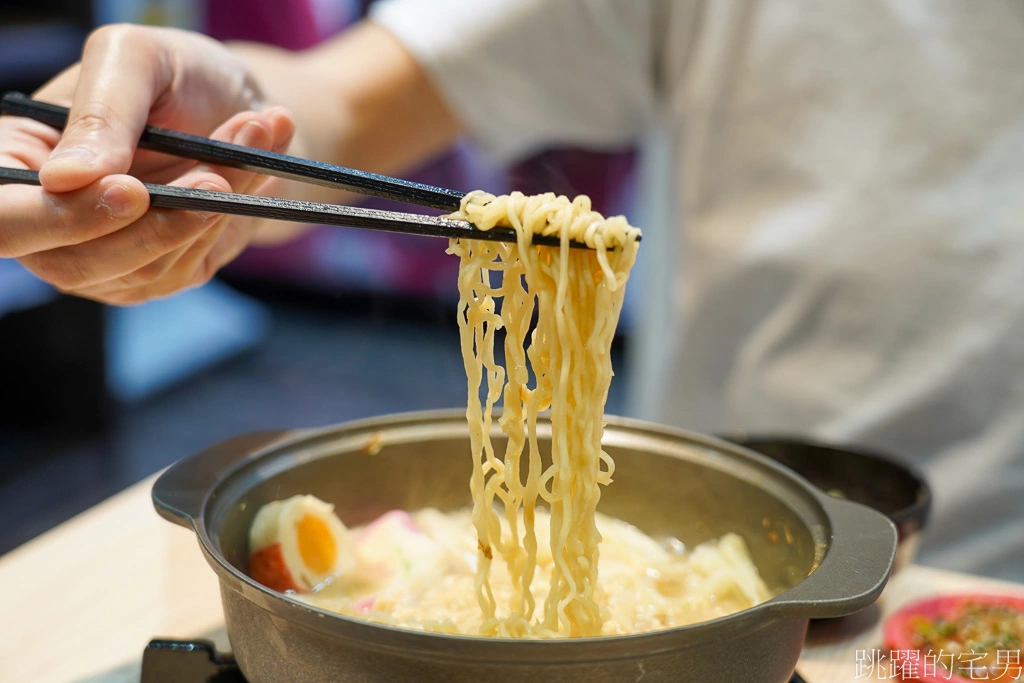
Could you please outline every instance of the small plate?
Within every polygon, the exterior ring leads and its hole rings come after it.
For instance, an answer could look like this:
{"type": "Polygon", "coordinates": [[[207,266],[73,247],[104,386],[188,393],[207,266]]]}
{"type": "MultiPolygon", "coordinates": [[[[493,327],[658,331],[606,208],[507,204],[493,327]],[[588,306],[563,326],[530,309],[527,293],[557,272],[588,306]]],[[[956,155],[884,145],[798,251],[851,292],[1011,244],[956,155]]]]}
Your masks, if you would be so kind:
{"type": "MultiPolygon", "coordinates": [[[[934,666],[935,671],[924,676],[926,659],[923,652],[913,647],[911,638],[914,628],[911,620],[917,617],[954,619],[966,604],[994,605],[1007,607],[1024,612],[1024,595],[1004,594],[957,594],[934,597],[915,602],[903,607],[888,618],[883,627],[883,635],[886,651],[900,651],[908,671],[922,672],[907,680],[915,680],[921,683],[975,683],[979,678],[970,679],[954,674],[939,666],[934,666]]],[[[996,675],[984,680],[1001,680],[1009,682],[1015,680],[1003,675],[996,675]]],[[[1024,666],[1024,652],[1013,665],[1024,666]]]]}

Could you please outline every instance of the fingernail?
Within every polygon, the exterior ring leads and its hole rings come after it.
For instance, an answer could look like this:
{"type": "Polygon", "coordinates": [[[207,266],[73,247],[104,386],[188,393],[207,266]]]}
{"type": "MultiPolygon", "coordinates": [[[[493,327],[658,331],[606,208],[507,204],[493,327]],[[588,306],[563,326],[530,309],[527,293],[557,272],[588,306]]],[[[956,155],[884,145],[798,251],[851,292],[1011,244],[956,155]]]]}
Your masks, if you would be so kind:
{"type": "Polygon", "coordinates": [[[107,209],[112,218],[123,218],[131,216],[136,211],[136,199],[128,187],[122,184],[115,184],[104,191],[100,199],[100,204],[107,209]]]}
{"type": "Polygon", "coordinates": [[[54,152],[48,161],[75,162],[86,165],[91,164],[96,158],[95,153],[87,149],[78,147],[74,147],[69,149],[54,152]]]}

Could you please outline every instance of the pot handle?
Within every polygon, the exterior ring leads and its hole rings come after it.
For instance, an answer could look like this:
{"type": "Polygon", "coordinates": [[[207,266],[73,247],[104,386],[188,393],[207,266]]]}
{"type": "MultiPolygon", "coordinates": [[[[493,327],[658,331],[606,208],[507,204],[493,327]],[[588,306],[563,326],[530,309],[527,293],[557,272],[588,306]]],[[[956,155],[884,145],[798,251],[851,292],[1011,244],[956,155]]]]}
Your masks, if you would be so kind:
{"type": "Polygon", "coordinates": [[[162,473],[153,486],[152,497],[154,506],[162,518],[192,530],[194,520],[201,515],[203,503],[210,491],[233,467],[255,453],[298,432],[292,431],[265,431],[245,434],[231,438],[201,452],[179,460],[162,473]]]}
{"type": "Polygon", "coordinates": [[[780,616],[804,618],[830,618],[848,615],[866,607],[876,600],[887,583],[894,563],[897,543],[896,527],[885,515],[864,505],[850,501],[821,495],[819,499],[829,517],[832,527],[831,545],[821,563],[806,579],[766,604],[771,612],[780,616]]]}

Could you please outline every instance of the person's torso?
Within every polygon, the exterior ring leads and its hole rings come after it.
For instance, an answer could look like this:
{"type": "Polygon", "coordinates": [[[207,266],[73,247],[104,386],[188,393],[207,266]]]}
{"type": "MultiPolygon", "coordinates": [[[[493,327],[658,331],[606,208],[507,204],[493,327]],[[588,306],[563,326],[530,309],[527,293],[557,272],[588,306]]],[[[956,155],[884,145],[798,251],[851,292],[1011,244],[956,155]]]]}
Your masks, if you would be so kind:
{"type": "MultiPolygon", "coordinates": [[[[680,33],[665,42],[663,72],[676,134],[685,258],[677,302],[684,329],[661,419],[701,431],[743,430],[799,433],[881,447],[912,458],[926,469],[937,492],[929,558],[948,565],[1021,577],[1024,560],[1024,5],[1014,0],[870,0],[842,2],[717,0],[697,5],[695,31],[677,20],[680,33]]],[[[694,6],[678,1],[673,10],[690,13],[694,6]]]]}

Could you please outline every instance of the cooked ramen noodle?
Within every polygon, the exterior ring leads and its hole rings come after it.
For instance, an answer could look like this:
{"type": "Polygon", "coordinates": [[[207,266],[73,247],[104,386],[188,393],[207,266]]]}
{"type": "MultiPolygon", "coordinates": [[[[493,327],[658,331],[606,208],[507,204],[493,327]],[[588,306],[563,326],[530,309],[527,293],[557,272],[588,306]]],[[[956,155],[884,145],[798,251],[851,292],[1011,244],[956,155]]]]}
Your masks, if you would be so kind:
{"type": "Polygon", "coordinates": [[[482,230],[511,226],[518,242],[509,244],[480,240],[455,240],[449,250],[461,257],[459,326],[470,394],[467,413],[474,464],[471,488],[479,551],[476,593],[483,615],[481,633],[506,636],[549,635],[587,636],[600,634],[603,617],[596,598],[599,532],[594,518],[602,484],[610,483],[614,463],[602,450],[603,412],[612,375],[610,353],[627,280],[636,255],[639,233],[621,217],[606,219],[591,209],[588,197],[570,199],[549,194],[528,197],[518,193],[497,198],[477,191],[463,199],[461,215],[482,230]],[[548,588],[539,619],[534,621],[536,598],[532,586],[537,570],[536,507],[542,501],[550,510],[550,550],[552,558],[548,588]],[[489,578],[496,555],[503,562],[515,591],[500,611],[489,578]],[[538,413],[550,409],[552,465],[542,472],[536,434],[538,413]],[[507,439],[503,454],[497,452],[490,439],[493,408],[500,397],[505,400],[499,424],[507,439]],[[496,330],[504,328],[505,369],[495,361],[496,330]],[[531,246],[532,237],[536,235],[558,235],[562,247],[531,246]],[[510,532],[502,538],[499,516],[503,515],[510,532]],[[570,240],[586,243],[591,249],[570,248],[570,240]],[[537,324],[528,341],[527,335],[536,310],[537,324]],[[527,360],[536,378],[530,387],[527,360]],[[485,386],[485,400],[480,401],[481,381],[485,386]],[[492,272],[500,275],[498,284],[492,283],[492,272]]]}
{"type": "Polygon", "coordinates": [[[386,623],[429,630],[508,637],[580,637],[668,628],[739,611],[770,598],[741,538],[731,534],[679,554],[624,523],[596,513],[602,486],[611,483],[615,463],[602,449],[603,412],[612,376],[610,350],[641,233],[620,216],[606,219],[591,209],[589,198],[514,194],[498,197],[475,191],[465,197],[458,215],[482,229],[512,228],[517,241],[453,240],[448,251],[460,256],[458,323],[468,385],[468,419],[473,468],[470,484],[472,511],[445,515],[433,510],[390,513],[364,529],[347,532],[357,565],[302,599],[325,608],[386,623]],[[536,430],[541,411],[550,411],[550,464],[543,463],[536,430]],[[504,403],[498,424],[505,437],[498,447],[491,439],[495,405],[504,403]],[[559,236],[560,247],[532,245],[535,235],[559,236]],[[591,248],[569,248],[573,240],[591,248]],[[497,361],[499,343],[505,364],[497,361]]]}

